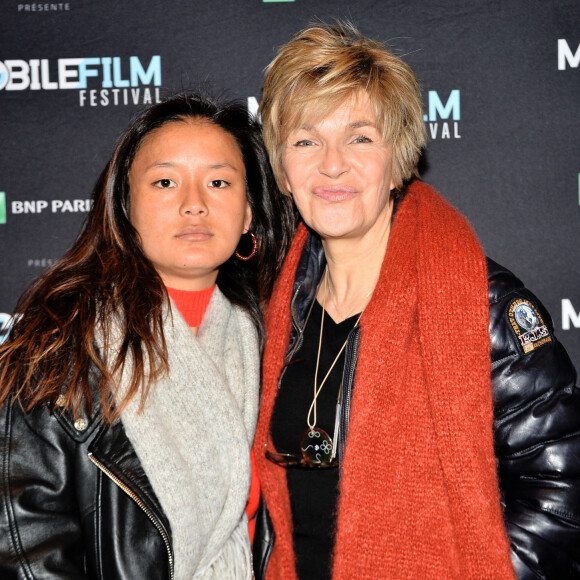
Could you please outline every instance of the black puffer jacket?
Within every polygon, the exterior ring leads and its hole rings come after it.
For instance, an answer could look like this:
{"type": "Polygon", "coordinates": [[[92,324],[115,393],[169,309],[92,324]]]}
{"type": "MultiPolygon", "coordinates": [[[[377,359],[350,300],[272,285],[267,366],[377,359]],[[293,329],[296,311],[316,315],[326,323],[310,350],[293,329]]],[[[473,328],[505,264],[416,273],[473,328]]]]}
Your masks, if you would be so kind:
{"type": "MultiPolygon", "coordinates": [[[[551,318],[541,303],[513,274],[493,261],[488,259],[488,276],[490,315],[489,330],[491,342],[492,378],[495,418],[494,426],[500,483],[505,511],[505,522],[511,546],[513,564],[518,580],[568,580],[580,577],[580,390],[576,385],[576,372],[564,348],[554,336],[551,318]]],[[[299,342],[300,329],[324,268],[323,249],[315,236],[309,236],[297,272],[292,306],[293,330],[290,341],[290,350],[299,342]]],[[[257,579],[263,578],[274,539],[266,508],[262,503],[258,514],[254,550],[254,564],[257,579]]],[[[359,329],[355,329],[349,336],[342,387],[349,398],[354,385],[348,380],[357,361],[359,329]]],[[[348,404],[344,404],[340,430],[346,436],[348,429],[348,404]]],[[[345,442],[340,440],[338,449],[341,454],[345,442]]]]}
{"type": "Polygon", "coordinates": [[[553,325],[549,314],[533,294],[512,273],[488,259],[490,310],[490,329],[495,420],[494,425],[500,482],[505,508],[505,520],[512,551],[512,561],[519,580],[545,579],[556,580],[580,578],[580,390],[576,385],[576,373],[565,350],[553,335],[553,325]],[[510,307],[522,300],[531,302],[547,327],[551,340],[527,353],[511,324],[510,307]]]}
{"type": "Polygon", "coordinates": [[[25,415],[18,405],[5,404],[0,411],[0,576],[2,580],[23,579],[44,579],[163,580],[173,578],[173,556],[169,524],[120,421],[110,426],[101,421],[98,409],[93,418],[86,417],[74,419],[67,413],[50,413],[45,406],[25,415]]]}

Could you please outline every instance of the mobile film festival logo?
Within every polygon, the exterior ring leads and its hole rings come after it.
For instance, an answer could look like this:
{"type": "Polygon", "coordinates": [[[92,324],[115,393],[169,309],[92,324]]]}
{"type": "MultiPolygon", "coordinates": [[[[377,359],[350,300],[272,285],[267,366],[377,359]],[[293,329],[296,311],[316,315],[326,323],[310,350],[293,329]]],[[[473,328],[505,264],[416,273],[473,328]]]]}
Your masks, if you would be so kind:
{"type": "Polygon", "coordinates": [[[571,48],[566,39],[558,39],[558,70],[565,70],[568,68],[578,68],[580,65],[580,43],[575,52],[573,53],[571,48]]]}
{"type": "Polygon", "coordinates": [[[561,300],[561,308],[562,326],[562,330],[569,330],[572,328],[580,329],[580,310],[577,312],[571,300],[567,298],[561,300]]]}
{"type": "Polygon", "coordinates": [[[78,92],[79,106],[84,107],[131,105],[144,105],[161,102],[160,89],[162,80],[160,55],[154,55],[145,66],[138,56],[132,56],[127,59],[119,57],[67,58],[53,60],[47,59],[33,59],[29,60],[9,59],[0,62],[0,90],[11,91],[40,91],[73,90],[78,92]]]}
{"type": "Polygon", "coordinates": [[[460,112],[460,90],[456,89],[450,91],[449,95],[444,104],[438,92],[433,90],[428,91],[426,107],[427,112],[423,117],[424,122],[427,123],[428,132],[431,139],[448,139],[452,138],[457,139],[461,138],[459,131],[459,123],[461,119],[460,112]]]}

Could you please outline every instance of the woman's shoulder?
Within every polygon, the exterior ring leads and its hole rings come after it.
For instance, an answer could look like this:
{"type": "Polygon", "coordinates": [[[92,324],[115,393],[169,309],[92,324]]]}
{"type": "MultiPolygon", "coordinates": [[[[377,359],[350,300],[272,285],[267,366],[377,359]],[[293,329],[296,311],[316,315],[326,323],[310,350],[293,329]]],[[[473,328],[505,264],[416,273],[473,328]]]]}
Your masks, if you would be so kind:
{"type": "Polygon", "coordinates": [[[65,406],[66,387],[63,387],[63,393],[56,398],[54,403],[40,403],[29,409],[25,408],[21,401],[10,398],[5,400],[0,410],[0,423],[3,427],[2,431],[13,436],[17,429],[23,428],[29,433],[35,435],[46,443],[65,446],[85,443],[91,440],[103,425],[104,421],[101,411],[100,398],[97,393],[93,393],[91,404],[83,403],[83,411],[75,413],[65,406]]]}
{"type": "Polygon", "coordinates": [[[556,337],[551,316],[540,300],[508,269],[488,258],[489,326],[496,419],[526,406],[533,400],[543,400],[547,397],[557,397],[559,393],[573,387],[576,381],[576,372],[565,349],[556,337]]]}
{"type": "Polygon", "coordinates": [[[506,295],[519,292],[524,291],[525,287],[521,280],[511,271],[488,257],[486,258],[487,266],[490,303],[496,303],[501,301],[506,295]]]}
{"type": "Polygon", "coordinates": [[[506,352],[501,355],[506,356],[511,353],[524,355],[529,354],[541,347],[555,344],[554,329],[552,319],[548,311],[539,299],[524,284],[514,273],[487,257],[488,285],[488,293],[490,308],[490,333],[492,341],[492,351],[499,348],[503,342],[506,352]]]}

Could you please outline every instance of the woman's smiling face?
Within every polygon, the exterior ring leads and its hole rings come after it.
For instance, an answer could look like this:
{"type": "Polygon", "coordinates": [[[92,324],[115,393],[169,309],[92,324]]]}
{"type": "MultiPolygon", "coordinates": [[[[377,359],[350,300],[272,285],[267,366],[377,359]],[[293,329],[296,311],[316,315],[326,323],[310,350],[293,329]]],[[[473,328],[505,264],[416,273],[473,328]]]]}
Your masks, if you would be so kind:
{"type": "Polygon", "coordinates": [[[283,146],[282,163],[287,186],[292,195],[304,221],[324,239],[333,238],[360,238],[382,232],[384,227],[389,228],[392,212],[391,191],[395,186],[392,179],[392,147],[384,142],[369,99],[365,92],[360,92],[352,96],[321,120],[306,124],[291,131],[283,146]]]}

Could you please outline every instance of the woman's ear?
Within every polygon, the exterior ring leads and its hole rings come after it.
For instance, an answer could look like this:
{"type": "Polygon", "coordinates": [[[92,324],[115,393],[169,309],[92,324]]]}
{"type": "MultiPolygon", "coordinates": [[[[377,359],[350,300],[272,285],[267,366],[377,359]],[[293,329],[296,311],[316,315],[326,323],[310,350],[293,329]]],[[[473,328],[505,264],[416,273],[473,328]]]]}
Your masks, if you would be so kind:
{"type": "Polygon", "coordinates": [[[250,227],[252,220],[252,214],[251,207],[248,201],[246,203],[244,221],[243,235],[249,232],[250,227]]]}

